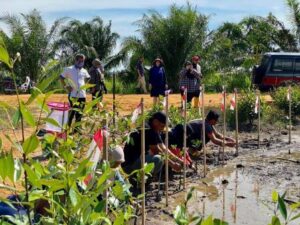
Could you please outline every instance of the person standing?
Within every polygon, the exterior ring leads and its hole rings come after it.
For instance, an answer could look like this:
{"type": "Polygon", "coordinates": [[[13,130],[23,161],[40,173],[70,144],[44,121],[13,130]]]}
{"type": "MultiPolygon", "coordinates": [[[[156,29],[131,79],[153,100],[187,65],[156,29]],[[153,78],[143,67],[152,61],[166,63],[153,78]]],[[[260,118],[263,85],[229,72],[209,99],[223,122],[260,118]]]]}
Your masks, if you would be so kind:
{"type": "MultiPolygon", "coordinates": [[[[199,88],[201,84],[201,80],[203,77],[200,64],[199,65],[200,57],[201,56],[195,55],[192,58],[192,65],[194,70],[196,70],[199,75],[200,79],[199,80],[199,88]]],[[[196,95],[194,98],[194,107],[198,107],[199,103],[199,97],[200,91],[197,97],[196,95]]]]}
{"type": "Polygon", "coordinates": [[[150,70],[149,85],[150,92],[150,96],[153,97],[153,106],[155,106],[157,104],[159,96],[165,96],[165,91],[168,87],[167,82],[165,71],[165,70],[162,64],[163,63],[161,59],[160,58],[156,58],[154,61],[152,66],[150,70]]]}
{"type": "Polygon", "coordinates": [[[89,69],[89,73],[91,77],[89,83],[95,85],[91,90],[92,98],[93,100],[97,98],[100,98],[100,103],[102,100],[104,92],[106,94],[107,94],[107,90],[104,79],[104,69],[102,64],[100,60],[96,58],[97,59],[94,59],[92,63],[92,67],[89,69]]]}
{"type": "MultiPolygon", "coordinates": [[[[187,103],[189,103],[191,102],[193,98],[199,98],[200,90],[200,78],[201,74],[198,73],[196,69],[194,69],[192,63],[189,61],[187,61],[184,66],[184,67],[180,73],[180,77],[179,86],[181,93],[182,96],[184,91],[183,88],[187,88],[187,103]]],[[[198,107],[198,103],[197,105],[194,105],[194,107],[198,107]]]]}
{"type": "Polygon", "coordinates": [[[142,89],[143,93],[145,94],[147,93],[145,77],[145,72],[143,62],[144,64],[144,58],[142,57],[140,57],[137,63],[136,68],[138,76],[137,87],[137,89],[142,89]]]}
{"type": "MultiPolygon", "coordinates": [[[[85,59],[85,56],[82,54],[77,54],[75,57],[75,62],[73,66],[67,67],[65,68],[63,72],[60,76],[60,79],[63,86],[68,92],[68,97],[71,108],[70,113],[69,111],[68,126],[70,127],[72,123],[73,118],[75,117],[76,122],[80,122],[82,118],[82,112],[85,106],[86,100],[86,90],[80,88],[85,85],[85,83],[86,79],[90,78],[90,76],[86,69],[83,68],[85,59]]],[[[75,132],[79,129],[75,128],[75,132]]]]}

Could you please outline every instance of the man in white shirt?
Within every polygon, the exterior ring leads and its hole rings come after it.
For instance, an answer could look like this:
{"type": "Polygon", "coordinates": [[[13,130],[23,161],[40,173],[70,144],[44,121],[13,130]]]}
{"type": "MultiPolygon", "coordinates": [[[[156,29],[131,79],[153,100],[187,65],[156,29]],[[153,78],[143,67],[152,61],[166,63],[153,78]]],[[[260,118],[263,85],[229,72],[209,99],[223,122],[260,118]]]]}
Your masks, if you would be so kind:
{"type": "Polygon", "coordinates": [[[68,92],[68,98],[70,103],[71,109],[69,113],[68,124],[69,128],[71,126],[73,118],[75,117],[76,122],[80,122],[82,117],[82,112],[85,106],[86,98],[86,90],[82,90],[81,88],[84,84],[85,86],[86,79],[90,78],[90,76],[87,71],[87,70],[83,68],[85,59],[85,56],[82,54],[77,54],[75,57],[75,62],[74,66],[66,67],[63,72],[60,76],[62,84],[64,87],[68,92]]]}

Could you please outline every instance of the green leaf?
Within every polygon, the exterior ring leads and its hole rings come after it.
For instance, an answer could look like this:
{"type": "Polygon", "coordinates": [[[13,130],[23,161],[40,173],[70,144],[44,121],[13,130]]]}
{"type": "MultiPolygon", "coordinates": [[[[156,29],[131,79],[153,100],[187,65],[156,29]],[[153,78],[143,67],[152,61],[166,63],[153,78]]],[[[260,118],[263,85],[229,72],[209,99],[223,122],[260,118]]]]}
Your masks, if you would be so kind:
{"type": "Polygon", "coordinates": [[[13,157],[12,153],[9,153],[5,158],[4,164],[6,172],[7,177],[12,181],[10,182],[14,182],[14,166],[15,166],[13,157]]]}
{"type": "Polygon", "coordinates": [[[36,200],[43,199],[45,195],[46,191],[47,190],[34,190],[30,192],[29,197],[29,202],[35,201],[36,200]]]}
{"type": "Polygon", "coordinates": [[[300,202],[296,203],[294,203],[290,205],[291,210],[296,210],[294,209],[300,208],[300,202]]]}
{"type": "Polygon", "coordinates": [[[151,173],[154,168],[154,163],[147,163],[146,165],[145,163],[144,172],[145,170],[145,174],[151,174],[151,173]]]}
{"type": "Polygon", "coordinates": [[[188,193],[187,196],[187,202],[192,198],[192,194],[195,188],[193,186],[188,193]]]}
{"type": "Polygon", "coordinates": [[[116,181],[115,184],[112,189],[114,195],[117,199],[121,200],[125,200],[125,196],[126,198],[124,191],[123,192],[123,187],[121,183],[122,182],[116,181]]]}
{"type": "Polygon", "coordinates": [[[18,124],[21,118],[21,113],[19,109],[18,108],[14,114],[13,113],[12,122],[12,123],[15,128],[18,124]]]}
{"type": "Polygon", "coordinates": [[[95,84],[90,84],[88,83],[80,87],[80,90],[85,90],[91,88],[95,86],[95,84]]]}
{"type": "Polygon", "coordinates": [[[213,220],[212,215],[211,215],[203,221],[201,225],[214,225],[214,221],[213,220]]]}
{"type": "Polygon", "coordinates": [[[116,217],[115,221],[114,221],[113,225],[122,225],[126,222],[124,220],[124,216],[123,212],[120,212],[116,217]]]}
{"type": "Polygon", "coordinates": [[[179,225],[188,225],[189,223],[187,216],[186,207],[182,205],[178,205],[180,206],[177,206],[174,212],[174,216],[175,222],[179,225]]]}
{"type": "Polygon", "coordinates": [[[214,219],[213,221],[213,225],[230,225],[228,223],[219,219],[214,219]]]}
{"type": "Polygon", "coordinates": [[[69,192],[69,195],[72,205],[75,206],[78,204],[78,195],[75,189],[72,187],[69,192]]]}
{"type": "Polygon", "coordinates": [[[278,206],[281,213],[281,214],[286,221],[287,218],[287,211],[284,201],[282,197],[278,196],[278,206]]]}
{"type": "Polygon", "coordinates": [[[0,38],[0,61],[4,63],[11,69],[13,68],[13,63],[9,56],[7,49],[3,40],[1,36],[0,38]]]}
{"type": "Polygon", "coordinates": [[[271,224],[268,225],[281,225],[281,223],[278,217],[277,216],[273,216],[272,219],[271,224]]]}
{"type": "Polygon", "coordinates": [[[24,168],[27,174],[28,178],[28,179],[30,182],[32,184],[37,187],[41,188],[40,179],[40,177],[32,170],[28,164],[23,164],[23,168],[24,168]]]}
{"type": "Polygon", "coordinates": [[[53,73],[53,74],[40,82],[37,86],[38,89],[42,92],[43,92],[47,89],[49,85],[59,78],[60,73],[59,75],[59,73],[53,73]]]}
{"type": "Polygon", "coordinates": [[[67,164],[73,163],[72,162],[74,158],[74,156],[72,152],[68,150],[64,150],[66,151],[63,151],[61,155],[62,155],[63,159],[67,162],[67,164]]]}
{"type": "Polygon", "coordinates": [[[50,118],[45,118],[43,119],[45,122],[50,124],[54,126],[62,128],[60,124],[59,125],[59,121],[58,123],[55,119],[48,117],[50,118]]]}
{"type": "Polygon", "coordinates": [[[22,165],[19,159],[15,159],[14,162],[14,182],[18,182],[16,181],[20,180],[22,173],[22,165]]]}
{"type": "Polygon", "coordinates": [[[291,221],[295,220],[299,218],[300,218],[300,213],[295,216],[291,218],[291,221]]]}
{"type": "Polygon", "coordinates": [[[29,125],[32,127],[34,127],[36,124],[36,122],[32,114],[24,104],[25,103],[21,102],[20,107],[21,113],[24,119],[27,123],[29,125]]]}
{"type": "Polygon", "coordinates": [[[30,105],[40,94],[42,94],[41,90],[36,87],[32,87],[34,88],[31,88],[31,94],[29,98],[26,103],[26,105],[30,105]]]}
{"type": "Polygon", "coordinates": [[[32,135],[24,141],[23,145],[22,143],[23,150],[26,155],[34,151],[38,148],[39,144],[39,140],[35,134],[32,135]]]}
{"type": "Polygon", "coordinates": [[[278,194],[274,189],[272,192],[272,200],[275,204],[278,200],[278,194]]]}
{"type": "Polygon", "coordinates": [[[84,112],[85,114],[90,112],[93,108],[99,101],[99,98],[97,98],[87,104],[86,105],[84,109],[84,112]]]}
{"type": "Polygon", "coordinates": [[[2,139],[0,137],[0,151],[2,148],[2,139]]]}

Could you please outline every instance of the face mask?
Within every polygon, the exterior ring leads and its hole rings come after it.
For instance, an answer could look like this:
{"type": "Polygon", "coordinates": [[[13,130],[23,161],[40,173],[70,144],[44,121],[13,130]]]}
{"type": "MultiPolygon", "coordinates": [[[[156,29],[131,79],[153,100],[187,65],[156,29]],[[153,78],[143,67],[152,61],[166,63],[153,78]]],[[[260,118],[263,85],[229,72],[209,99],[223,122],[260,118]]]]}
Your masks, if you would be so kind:
{"type": "Polygon", "coordinates": [[[76,68],[80,68],[79,69],[83,68],[84,64],[84,62],[76,62],[75,64],[76,68]]]}

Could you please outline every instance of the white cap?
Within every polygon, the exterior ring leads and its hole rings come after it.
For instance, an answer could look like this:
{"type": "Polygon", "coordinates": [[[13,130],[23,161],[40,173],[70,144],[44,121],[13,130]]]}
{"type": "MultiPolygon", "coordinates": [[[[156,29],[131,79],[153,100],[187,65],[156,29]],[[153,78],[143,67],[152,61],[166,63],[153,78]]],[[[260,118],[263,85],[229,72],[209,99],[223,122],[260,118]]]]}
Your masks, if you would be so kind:
{"type": "Polygon", "coordinates": [[[108,153],[108,157],[109,161],[124,162],[125,160],[124,156],[124,152],[121,146],[117,145],[116,146],[110,149],[108,153]]]}

